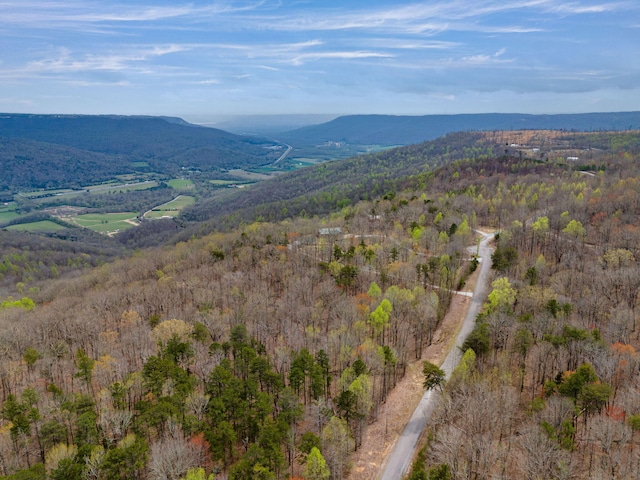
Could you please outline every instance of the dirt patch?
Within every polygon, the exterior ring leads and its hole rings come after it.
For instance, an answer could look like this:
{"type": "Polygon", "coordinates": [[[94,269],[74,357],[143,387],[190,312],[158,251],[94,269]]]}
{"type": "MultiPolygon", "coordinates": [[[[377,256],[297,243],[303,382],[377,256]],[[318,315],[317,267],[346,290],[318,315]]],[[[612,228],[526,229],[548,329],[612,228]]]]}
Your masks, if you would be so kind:
{"type": "Polygon", "coordinates": [[[87,209],[85,207],[67,206],[60,206],[58,207],[52,207],[44,209],[43,208],[43,212],[55,217],[62,218],[70,217],[81,214],[86,213],[87,209]]]}
{"type": "MultiPolygon", "coordinates": [[[[470,297],[462,295],[454,295],[449,311],[435,333],[433,343],[425,348],[421,359],[409,364],[405,376],[396,386],[388,396],[386,404],[381,406],[377,421],[370,425],[365,433],[361,447],[352,457],[352,467],[347,480],[370,480],[376,478],[383,462],[412,415],[424,392],[422,385],[423,380],[422,371],[422,361],[427,360],[437,365],[441,364],[454,343],[471,301],[470,297]]],[[[477,272],[467,280],[465,290],[472,291],[475,285],[477,272]]]]}

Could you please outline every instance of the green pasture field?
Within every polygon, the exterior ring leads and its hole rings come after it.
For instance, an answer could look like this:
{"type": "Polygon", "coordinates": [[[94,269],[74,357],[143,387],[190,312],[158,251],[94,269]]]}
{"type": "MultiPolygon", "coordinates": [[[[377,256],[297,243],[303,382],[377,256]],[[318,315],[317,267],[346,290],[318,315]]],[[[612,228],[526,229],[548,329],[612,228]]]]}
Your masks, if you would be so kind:
{"type": "Polygon", "coordinates": [[[128,185],[100,185],[92,186],[87,188],[91,193],[102,194],[146,190],[157,186],[159,184],[155,181],[145,182],[132,184],[128,185]]]}
{"type": "Polygon", "coordinates": [[[16,211],[17,206],[15,202],[10,202],[6,205],[0,203],[0,223],[4,223],[9,221],[20,216],[16,211]]]}
{"type": "Polygon", "coordinates": [[[168,186],[169,186],[174,189],[182,190],[183,189],[193,189],[194,187],[194,183],[192,180],[184,179],[173,179],[166,182],[168,186]]]}
{"type": "Polygon", "coordinates": [[[0,209],[0,223],[5,223],[19,217],[21,215],[13,211],[1,211],[0,209]]]}
{"type": "Polygon", "coordinates": [[[322,160],[314,159],[316,158],[302,157],[290,157],[285,160],[286,161],[290,163],[296,164],[300,163],[304,165],[312,165],[320,163],[322,163],[322,160]]]}
{"type": "Polygon", "coordinates": [[[71,220],[78,225],[95,231],[101,233],[112,232],[118,230],[122,231],[134,227],[138,223],[136,219],[137,215],[135,212],[122,212],[122,213],[88,214],[79,215],[71,218],[71,220]]]}
{"type": "Polygon", "coordinates": [[[152,211],[148,211],[145,215],[145,218],[150,219],[156,219],[166,217],[174,217],[178,215],[180,211],[176,210],[164,210],[160,211],[156,210],[150,210],[152,211]]]}
{"type": "Polygon", "coordinates": [[[131,162],[131,166],[132,168],[136,168],[149,167],[150,166],[148,162],[142,161],[134,161],[136,162],[131,162]]]}
{"type": "Polygon", "coordinates": [[[150,219],[165,217],[174,217],[178,215],[180,211],[186,207],[195,203],[195,197],[182,195],[180,195],[171,201],[156,207],[145,214],[145,217],[150,219]]]}
{"type": "Polygon", "coordinates": [[[61,230],[67,228],[63,226],[49,220],[44,220],[42,221],[12,225],[6,228],[9,230],[18,231],[35,232],[47,232],[61,230]]]}
{"type": "Polygon", "coordinates": [[[285,170],[290,169],[297,169],[306,167],[318,164],[323,162],[312,159],[306,158],[288,158],[284,161],[276,165],[285,170]]]}
{"type": "Polygon", "coordinates": [[[173,210],[181,210],[195,203],[195,197],[183,195],[180,195],[174,199],[153,209],[154,211],[173,210]]]}

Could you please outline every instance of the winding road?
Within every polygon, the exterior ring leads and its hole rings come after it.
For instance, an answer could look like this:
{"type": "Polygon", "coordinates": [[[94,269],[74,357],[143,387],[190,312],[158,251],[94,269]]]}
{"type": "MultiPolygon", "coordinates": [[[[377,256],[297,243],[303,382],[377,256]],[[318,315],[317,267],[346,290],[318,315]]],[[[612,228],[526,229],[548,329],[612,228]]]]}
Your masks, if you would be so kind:
{"type": "MultiPolygon", "coordinates": [[[[421,399],[411,418],[384,462],[377,478],[381,480],[398,480],[402,478],[411,462],[419,439],[433,411],[439,392],[427,390],[421,399]]],[[[455,345],[449,352],[441,367],[448,380],[461,357],[461,346],[474,327],[476,318],[481,309],[487,294],[490,268],[490,257],[493,249],[489,246],[490,241],[494,238],[494,234],[477,231],[482,237],[478,248],[479,266],[479,272],[474,290],[468,310],[456,340],[455,345]]]]}

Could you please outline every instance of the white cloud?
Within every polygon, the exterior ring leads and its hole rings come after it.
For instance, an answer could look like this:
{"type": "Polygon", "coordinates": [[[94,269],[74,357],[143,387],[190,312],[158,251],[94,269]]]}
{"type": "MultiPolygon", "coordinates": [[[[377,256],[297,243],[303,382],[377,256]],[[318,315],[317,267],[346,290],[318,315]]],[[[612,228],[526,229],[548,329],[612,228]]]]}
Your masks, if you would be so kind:
{"type": "Polygon", "coordinates": [[[463,57],[459,60],[450,60],[450,65],[463,66],[470,66],[493,65],[503,63],[512,63],[513,59],[500,59],[506,52],[506,48],[502,48],[493,54],[481,54],[466,56],[463,57]]]}
{"type": "MultiPolygon", "coordinates": [[[[168,6],[139,6],[122,3],[69,1],[65,2],[26,1],[22,2],[8,1],[0,5],[3,24],[20,25],[30,28],[47,29],[96,30],[102,28],[105,33],[114,30],[120,24],[136,23],[141,28],[147,28],[153,23],[163,22],[167,29],[166,20],[175,20],[170,28],[178,28],[177,22],[184,22],[192,27],[194,23],[217,21],[225,22],[225,26],[239,24],[272,30],[301,31],[320,31],[366,29],[383,29],[432,34],[446,30],[451,20],[471,17],[496,10],[505,10],[504,6],[480,9],[463,1],[443,2],[428,5],[418,3],[392,8],[373,9],[340,8],[329,14],[326,10],[309,10],[302,13],[280,13],[286,10],[281,4],[268,8],[265,2],[220,2],[202,6],[187,3],[168,6]]],[[[479,2],[480,5],[488,4],[502,5],[498,2],[479,2]]]]}
{"type": "Polygon", "coordinates": [[[348,60],[367,58],[389,58],[393,55],[381,53],[360,51],[344,51],[340,52],[325,52],[307,53],[299,55],[290,60],[293,65],[300,65],[310,60],[333,59],[350,59],[348,60]]]}
{"type": "Polygon", "coordinates": [[[276,2],[272,6],[265,1],[235,1],[215,2],[202,6],[196,3],[186,3],[167,6],[145,6],[106,2],[64,1],[54,2],[9,0],[0,5],[0,25],[22,26],[26,28],[39,30],[58,29],[106,34],[133,35],[142,30],[160,28],[186,32],[213,28],[231,32],[239,28],[255,31],[319,32],[340,31],[365,31],[424,36],[434,36],[451,31],[476,31],[489,33],[516,34],[539,32],[541,28],[524,25],[493,25],[482,20],[491,15],[522,10],[523,23],[534,13],[552,13],[562,15],[592,13],[632,8],[628,2],[605,2],[597,4],[588,4],[582,1],[566,2],[559,0],[520,0],[516,1],[492,0],[460,0],[411,3],[397,6],[357,8],[345,4],[343,8],[297,10],[276,2]]]}
{"type": "Polygon", "coordinates": [[[553,3],[546,9],[551,12],[566,15],[575,15],[597,13],[610,12],[624,10],[628,9],[630,6],[628,2],[611,2],[596,4],[585,4],[582,2],[562,2],[554,5],[553,3]]]}
{"type": "Polygon", "coordinates": [[[127,81],[108,82],[102,81],[92,81],[72,80],[63,82],[67,85],[75,87],[82,87],[86,88],[93,87],[105,86],[114,87],[114,86],[121,87],[130,87],[131,83],[127,81]]]}
{"type": "Polygon", "coordinates": [[[400,50],[413,50],[417,51],[426,50],[449,50],[461,46],[463,43],[450,41],[427,41],[415,38],[377,38],[367,39],[369,38],[361,40],[361,42],[369,46],[377,48],[384,48],[400,50]]]}
{"type": "Polygon", "coordinates": [[[496,34],[513,34],[536,33],[547,31],[545,29],[538,27],[523,27],[514,25],[508,26],[486,25],[477,25],[460,25],[457,30],[461,31],[496,34]]]}
{"type": "Polygon", "coordinates": [[[141,73],[150,71],[143,64],[151,59],[162,56],[187,50],[188,47],[173,44],[163,45],[137,46],[131,47],[125,53],[89,54],[74,54],[69,48],[63,47],[44,59],[28,62],[24,70],[25,76],[31,76],[39,74],[66,74],[76,72],[105,71],[112,72],[123,72],[135,70],[141,73]]]}
{"type": "Polygon", "coordinates": [[[490,15],[523,10],[523,19],[528,18],[524,12],[550,12],[568,14],[576,14],[609,11],[626,7],[623,3],[606,3],[598,5],[584,5],[580,2],[566,3],[559,3],[555,0],[524,0],[518,1],[488,0],[479,0],[471,2],[467,0],[414,3],[397,7],[360,10],[356,9],[341,11],[332,15],[322,11],[310,11],[303,14],[285,16],[278,18],[270,18],[268,23],[263,24],[263,28],[291,31],[369,30],[433,36],[446,31],[456,30],[461,31],[482,31],[498,33],[526,33],[542,31],[537,27],[527,27],[516,25],[506,25],[494,26],[477,24],[469,20],[479,20],[490,15]]]}
{"type": "Polygon", "coordinates": [[[69,28],[74,25],[79,25],[88,23],[146,21],[155,21],[187,15],[192,10],[188,7],[165,7],[143,8],[112,4],[108,5],[93,4],[74,2],[23,2],[17,3],[7,2],[1,6],[6,10],[2,18],[3,23],[18,24],[26,25],[30,28],[55,28],[60,27],[69,28]]]}
{"type": "Polygon", "coordinates": [[[75,24],[91,23],[150,22],[181,18],[199,19],[234,13],[252,11],[264,5],[265,1],[247,2],[213,2],[203,6],[197,6],[192,3],[187,2],[170,6],[160,6],[156,5],[140,6],[125,3],[103,2],[69,1],[31,1],[27,0],[18,2],[14,1],[6,1],[0,4],[0,9],[4,10],[2,22],[18,24],[26,24],[33,28],[35,22],[46,28],[61,26],[69,27],[75,24]]]}

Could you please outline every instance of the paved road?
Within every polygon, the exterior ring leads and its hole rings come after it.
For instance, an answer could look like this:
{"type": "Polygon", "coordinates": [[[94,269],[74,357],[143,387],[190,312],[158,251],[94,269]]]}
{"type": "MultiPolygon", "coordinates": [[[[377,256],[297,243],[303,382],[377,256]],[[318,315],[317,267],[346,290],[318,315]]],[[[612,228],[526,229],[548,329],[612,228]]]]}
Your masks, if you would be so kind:
{"type": "Polygon", "coordinates": [[[286,151],[276,160],[271,164],[274,165],[275,165],[284,160],[293,149],[293,147],[289,145],[285,144],[287,147],[286,151]]]}
{"type": "Polygon", "coordinates": [[[269,137],[264,137],[264,138],[271,140],[275,143],[286,146],[287,147],[284,153],[269,166],[273,166],[276,165],[280,162],[286,159],[286,158],[293,149],[294,148],[290,145],[286,144],[275,138],[269,137]]]}
{"type": "MultiPolygon", "coordinates": [[[[419,439],[433,411],[439,392],[431,390],[426,391],[408,423],[398,439],[393,449],[387,457],[378,476],[378,480],[400,480],[407,470],[411,462],[419,439]]],[[[459,361],[462,354],[460,348],[466,338],[473,329],[475,324],[475,318],[480,311],[487,294],[490,265],[490,258],[492,250],[489,246],[489,242],[493,239],[493,234],[486,234],[482,232],[477,232],[483,235],[479,248],[480,269],[473,295],[461,329],[456,340],[455,346],[450,350],[440,369],[445,371],[447,380],[459,361]]]]}

